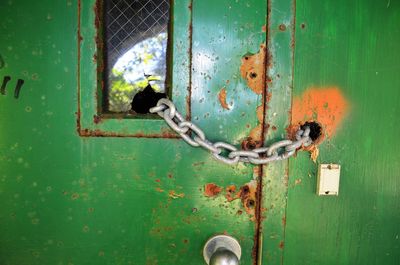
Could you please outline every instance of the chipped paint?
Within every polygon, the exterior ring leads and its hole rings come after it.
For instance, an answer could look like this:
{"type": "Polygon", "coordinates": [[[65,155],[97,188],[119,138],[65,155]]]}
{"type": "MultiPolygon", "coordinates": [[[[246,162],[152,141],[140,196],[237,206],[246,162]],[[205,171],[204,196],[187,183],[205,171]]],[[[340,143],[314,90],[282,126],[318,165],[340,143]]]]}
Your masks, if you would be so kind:
{"type": "Polygon", "coordinates": [[[250,132],[248,137],[242,143],[242,148],[246,150],[250,150],[256,148],[261,147],[263,140],[263,127],[264,107],[265,106],[261,105],[256,108],[256,114],[258,122],[258,125],[253,128],[250,132]]]}
{"type": "Polygon", "coordinates": [[[300,97],[294,97],[292,109],[292,125],[297,126],[307,121],[316,121],[321,124],[325,132],[328,137],[332,136],[338,129],[349,108],[347,101],[338,87],[314,87],[307,89],[300,97]]]}
{"type": "MultiPolygon", "coordinates": [[[[257,180],[253,180],[240,187],[240,188],[237,192],[237,187],[234,185],[230,185],[225,188],[225,197],[228,202],[231,202],[235,200],[240,199],[243,207],[247,214],[251,215],[251,220],[255,221],[256,212],[257,196],[257,180]]],[[[204,195],[207,197],[215,197],[220,194],[223,189],[224,188],[220,187],[213,183],[207,183],[204,188],[204,195]]]]}
{"type": "Polygon", "coordinates": [[[316,163],[317,159],[319,155],[319,149],[317,145],[315,144],[314,144],[304,150],[311,152],[310,153],[310,157],[313,162],[316,163]]]}
{"type": "Polygon", "coordinates": [[[255,215],[256,204],[257,182],[256,180],[253,180],[248,183],[240,188],[239,195],[240,198],[245,209],[246,213],[254,217],[255,215]]]}
{"type": "Polygon", "coordinates": [[[264,81],[265,72],[266,50],[266,46],[264,43],[260,45],[260,49],[258,53],[254,54],[249,54],[245,55],[242,59],[242,64],[240,68],[241,75],[247,82],[248,87],[257,94],[262,94],[265,86],[264,81]]]}
{"type": "Polygon", "coordinates": [[[255,144],[255,147],[259,147],[261,143],[262,133],[262,124],[259,124],[251,130],[249,134],[249,137],[250,141],[253,140],[255,144]]]}
{"type": "Polygon", "coordinates": [[[222,190],[222,188],[213,183],[209,183],[205,185],[204,190],[204,195],[207,197],[214,197],[218,195],[222,190]]]}
{"type": "Polygon", "coordinates": [[[226,98],[227,94],[226,93],[226,89],[224,88],[222,88],[219,93],[218,96],[219,101],[222,108],[228,110],[230,109],[228,103],[227,105],[226,98]]]}
{"type": "Polygon", "coordinates": [[[180,198],[182,198],[186,195],[183,193],[177,193],[173,190],[170,190],[168,194],[169,197],[175,199],[180,198]]]}
{"type": "Polygon", "coordinates": [[[262,123],[263,121],[264,113],[264,109],[263,105],[261,105],[257,107],[256,112],[257,119],[259,123],[262,123]]]}

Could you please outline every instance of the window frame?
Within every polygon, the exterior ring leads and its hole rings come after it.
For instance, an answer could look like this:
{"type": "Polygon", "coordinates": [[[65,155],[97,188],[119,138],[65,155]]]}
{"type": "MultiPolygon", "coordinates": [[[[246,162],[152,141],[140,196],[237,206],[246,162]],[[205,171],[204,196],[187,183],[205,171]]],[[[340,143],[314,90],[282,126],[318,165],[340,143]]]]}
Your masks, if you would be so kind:
{"type": "MultiPolygon", "coordinates": [[[[176,138],[177,136],[164,122],[153,115],[128,115],[124,113],[111,113],[102,111],[104,105],[103,96],[106,91],[103,80],[104,62],[102,47],[104,42],[102,23],[103,16],[102,7],[102,0],[92,0],[86,1],[78,0],[78,28],[77,32],[78,50],[78,65],[77,69],[78,83],[78,94],[77,129],[80,136],[146,137],[151,138],[176,138]]],[[[170,87],[169,95],[183,116],[190,120],[190,102],[191,44],[191,0],[171,1],[171,20],[168,34],[169,54],[167,70],[170,87]]]]}

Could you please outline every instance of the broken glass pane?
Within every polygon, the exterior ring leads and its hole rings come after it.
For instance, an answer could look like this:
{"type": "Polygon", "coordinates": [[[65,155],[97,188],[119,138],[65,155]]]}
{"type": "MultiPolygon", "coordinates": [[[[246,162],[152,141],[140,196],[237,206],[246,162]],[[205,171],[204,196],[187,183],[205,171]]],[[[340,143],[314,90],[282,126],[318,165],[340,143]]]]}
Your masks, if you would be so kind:
{"type": "Polygon", "coordinates": [[[169,6],[169,0],[155,0],[151,1],[137,0],[113,0],[111,1],[105,1],[105,29],[106,49],[105,54],[106,60],[105,79],[107,88],[106,105],[111,112],[127,112],[131,110],[131,103],[133,98],[139,93],[143,91],[147,88],[151,88],[154,92],[165,93],[166,63],[168,32],[169,6]]]}

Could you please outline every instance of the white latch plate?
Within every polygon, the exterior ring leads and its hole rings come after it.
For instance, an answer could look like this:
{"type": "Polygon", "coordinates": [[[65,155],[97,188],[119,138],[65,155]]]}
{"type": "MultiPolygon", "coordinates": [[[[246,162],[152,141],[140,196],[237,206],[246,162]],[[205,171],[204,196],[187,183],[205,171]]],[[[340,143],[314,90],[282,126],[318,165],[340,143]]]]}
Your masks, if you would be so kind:
{"type": "Polygon", "coordinates": [[[320,164],[318,169],[317,188],[317,194],[320,195],[326,196],[327,195],[338,195],[339,191],[340,169],[340,165],[336,164],[320,164]]]}

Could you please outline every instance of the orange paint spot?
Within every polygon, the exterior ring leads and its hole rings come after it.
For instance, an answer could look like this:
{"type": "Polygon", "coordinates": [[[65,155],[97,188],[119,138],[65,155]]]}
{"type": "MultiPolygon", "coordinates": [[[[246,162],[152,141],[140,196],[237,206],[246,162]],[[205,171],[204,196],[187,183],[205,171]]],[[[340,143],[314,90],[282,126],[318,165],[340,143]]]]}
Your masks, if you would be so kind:
{"type": "Polygon", "coordinates": [[[224,88],[222,88],[219,93],[218,96],[219,101],[222,107],[223,108],[229,110],[229,107],[226,101],[226,89],[224,88]]]}
{"type": "Polygon", "coordinates": [[[336,131],[348,109],[348,103],[338,87],[334,87],[317,88],[313,87],[306,90],[301,97],[295,97],[293,102],[292,113],[292,125],[296,125],[304,123],[306,121],[316,121],[320,123],[328,136],[332,136],[336,131]]]}

